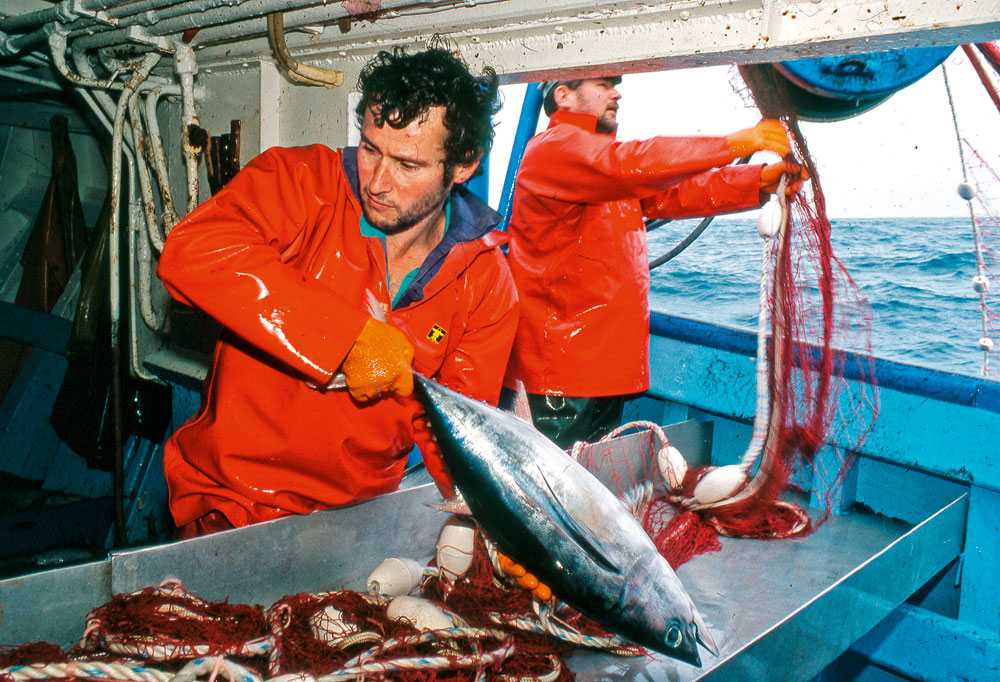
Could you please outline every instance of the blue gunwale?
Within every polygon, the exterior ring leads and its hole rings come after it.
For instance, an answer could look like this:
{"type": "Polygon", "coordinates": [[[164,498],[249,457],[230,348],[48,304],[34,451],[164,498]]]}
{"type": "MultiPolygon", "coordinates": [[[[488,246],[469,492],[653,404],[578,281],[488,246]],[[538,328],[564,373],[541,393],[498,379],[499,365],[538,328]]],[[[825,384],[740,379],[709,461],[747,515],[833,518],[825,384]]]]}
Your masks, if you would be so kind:
{"type": "MultiPolygon", "coordinates": [[[[870,361],[854,352],[845,352],[844,378],[859,381],[865,373],[861,369],[873,368],[878,387],[1000,413],[1000,383],[989,380],[877,358],[870,361]]],[[[755,334],[745,330],[674,316],[660,312],[651,312],[650,330],[653,335],[752,357],[756,355],[757,339],[755,334]]]]}

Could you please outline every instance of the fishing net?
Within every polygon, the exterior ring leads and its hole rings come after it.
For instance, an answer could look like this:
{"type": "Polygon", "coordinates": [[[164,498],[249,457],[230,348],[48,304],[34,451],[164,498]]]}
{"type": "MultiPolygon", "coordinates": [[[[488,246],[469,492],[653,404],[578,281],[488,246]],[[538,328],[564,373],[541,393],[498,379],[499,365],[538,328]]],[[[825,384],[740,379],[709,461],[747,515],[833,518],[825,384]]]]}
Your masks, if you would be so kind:
{"type": "Polygon", "coordinates": [[[790,198],[784,239],[772,239],[772,280],[769,300],[771,335],[768,353],[768,389],[771,419],[764,456],[773,448],[773,469],[754,496],[715,515],[714,522],[733,535],[753,534],[760,528],[767,537],[771,525],[799,527],[800,511],[778,497],[791,486],[811,491],[811,505],[821,511],[801,532],[807,532],[839,506],[841,485],[850,464],[852,450],[858,449],[870,432],[879,410],[871,348],[871,308],[866,298],[832,250],[830,225],[818,168],[807,147],[786,83],[770,65],[740,66],[739,71],[763,117],[781,119],[791,134],[793,154],[809,171],[810,181],[790,198]],[[764,524],[759,520],[762,515],[770,516],[764,524]],[[842,349],[855,349],[850,356],[842,349]]]}
{"type": "MultiPolygon", "coordinates": [[[[504,559],[474,523],[468,522],[472,530],[460,554],[468,556],[467,566],[445,568],[437,558],[419,570],[409,583],[380,593],[373,571],[368,594],[349,590],[295,594],[281,598],[268,608],[201,599],[173,580],[128,594],[118,594],[89,613],[80,643],[67,655],[59,647],[41,641],[0,652],[0,681],[9,682],[44,679],[146,682],[213,682],[220,677],[229,682],[336,682],[340,680],[387,680],[411,682],[494,680],[501,682],[568,682],[574,678],[565,661],[576,645],[597,648],[619,655],[640,656],[645,650],[610,634],[591,619],[547,597],[537,598],[538,582],[527,583],[524,568],[517,576],[502,569],[504,559]]],[[[456,549],[438,541],[438,558],[443,548],[456,549]]]]}
{"type": "MultiPolygon", "coordinates": [[[[663,555],[675,567],[697,554],[720,548],[717,535],[759,538],[779,538],[808,534],[843,504],[842,485],[853,455],[870,432],[879,409],[871,349],[871,309],[864,295],[832,251],[830,222],[816,164],[809,153],[783,79],[768,65],[739,67],[746,92],[764,117],[782,120],[793,142],[792,157],[808,170],[810,181],[787,199],[787,220],[781,233],[766,244],[762,260],[761,331],[758,337],[758,407],[751,444],[739,465],[687,467],[680,453],[672,453],[665,436],[650,429],[654,442],[636,443],[647,459],[645,466],[659,482],[648,500],[634,510],[663,555]],[[725,494],[707,495],[708,482],[725,494]],[[657,461],[663,478],[655,475],[657,461]]],[[[605,482],[628,498],[628,486],[637,480],[635,453],[620,455],[617,462],[608,460],[610,449],[577,449],[572,453],[591,469],[618,471],[605,482]]]]}
{"type": "Polygon", "coordinates": [[[12,667],[33,664],[64,663],[68,661],[67,655],[59,646],[46,642],[33,642],[15,646],[0,647],[0,670],[12,667]]]}
{"type": "Polygon", "coordinates": [[[166,581],[159,586],[146,588],[130,594],[119,594],[88,614],[85,633],[78,647],[80,654],[103,653],[138,657],[154,661],[170,661],[210,655],[221,656],[249,657],[259,653],[266,647],[261,641],[268,631],[262,607],[205,601],[187,591],[176,581],[166,581]]]}
{"type": "Polygon", "coordinates": [[[1000,203],[1000,176],[964,138],[962,142],[965,149],[965,171],[974,195],[969,200],[976,251],[976,275],[973,281],[973,287],[979,300],[982,335],[978,342],[978,349],[983,352],[982,373],[984,377],[1000,378],[1000,367],[997,362],[1000,358],[1000,314],[997,303],[997,278],[1000,274],[1000,260],[997,249],[1000,244],[1000,218],[997,208],[1000,203]]]}

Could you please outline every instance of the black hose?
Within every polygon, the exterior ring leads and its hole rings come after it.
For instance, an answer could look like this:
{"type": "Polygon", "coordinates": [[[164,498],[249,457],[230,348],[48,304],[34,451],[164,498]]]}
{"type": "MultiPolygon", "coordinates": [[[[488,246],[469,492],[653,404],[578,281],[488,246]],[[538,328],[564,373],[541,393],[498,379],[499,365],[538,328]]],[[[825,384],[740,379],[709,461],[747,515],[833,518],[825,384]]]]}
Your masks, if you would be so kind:
{"type": "Polygon", "coordinates": [[[715,216],[707,216],[701,220],[696,228],[678,244],[665,254],[660,256],[649,262],[649,267],[650,271],[664,264],[682,252],[701,235],[702,232],[710,225],[715,216]]]}
{"type": "MultiPolygon", "coordinates": [[[[649,269],[651,271],[669,261],[682,252],[704,232],[714,219],[715,216],[707,216],[701,220],[696,228],[685,238],[668,252],[649,262],[649,269]]],[[[647,222],[646,226],[647,232],[657,228],[670,221],[658,219],[647,222]]],[[[750,161],[752,154],[741,158],[736,163],[736,165],[743,165],[750,161]]]]}

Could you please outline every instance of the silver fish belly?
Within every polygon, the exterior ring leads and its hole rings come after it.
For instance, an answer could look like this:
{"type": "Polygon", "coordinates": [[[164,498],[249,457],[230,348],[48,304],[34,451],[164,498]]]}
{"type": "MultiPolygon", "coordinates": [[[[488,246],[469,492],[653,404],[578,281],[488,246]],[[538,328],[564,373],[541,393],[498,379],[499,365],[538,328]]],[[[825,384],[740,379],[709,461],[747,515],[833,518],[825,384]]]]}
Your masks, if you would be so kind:
{"type": "Polygon", "coordinates": [[[466,397],[415,374],[417,390],[440,445],[446,465],[475,519],[501,551],[525,566],[553,591],[555,596],[616,634],[646,647],[700,667],[698,644],[717,652],[708,629],[677,576],[624,504],[593,475],[529,424],[512,415],[466,397]]]}

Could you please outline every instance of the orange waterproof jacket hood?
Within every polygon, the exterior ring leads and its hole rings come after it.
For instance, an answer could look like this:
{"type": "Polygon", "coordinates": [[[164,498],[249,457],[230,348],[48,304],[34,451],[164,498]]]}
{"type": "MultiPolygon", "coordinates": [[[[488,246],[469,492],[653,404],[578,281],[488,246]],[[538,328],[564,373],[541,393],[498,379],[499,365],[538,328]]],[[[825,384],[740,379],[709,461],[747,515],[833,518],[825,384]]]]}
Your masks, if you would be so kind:
{"type": "Polygon", "coordinates": [[[552,115],[547,130],[529,140],[517,177],[509,230],[511,240],[508,258],[521,301],[521,316],[506,382],[512,389],[519,378],[529,393],[589,397],[631,394],[649,389],[648,347],[649,339],[649,270],[643,217],[679,219],[746,209],[760,205],[759,165],[712,169],[734,160],[724,137],[653,138],[639,141],[617,141],[613,136],[596,133],[596,116],[560,111],[552,115]]]}
{"type": "MultiPolygon", "coordinates": [[[[500,216],[461,187],[451,194],[451,223],[440,248],[431,254],[396,310],[390,310],[384,246],[378,238],[360,235],[355,149],[336,150],[317,145],[268,151],[259,156],[170,233],[157,272],[174,298],[208,313],[226,328],[216,347],[211,370],[204,383],[201,410],[169,439],[164,451],[172,517],[179,527],[215,509],[236,526],[348,504],[396,489],[415,438],[413,421],[420,411],[414,399],[387,398],[362,407],[345,391],[320,392],[305,383],[325,384],[340,365],[369,315],[365,308],[370,292],[415,347],[414,369],[468,395],[495,403],[516,325],[517,299],[510,273],[499,248],[507,236],[492,229],[500,216]]],[[[425,441],[421,447],[429,470],[443,488],[449,485],[443,465],[425,441]]]]}

